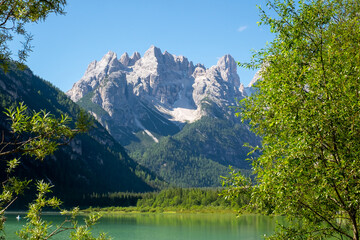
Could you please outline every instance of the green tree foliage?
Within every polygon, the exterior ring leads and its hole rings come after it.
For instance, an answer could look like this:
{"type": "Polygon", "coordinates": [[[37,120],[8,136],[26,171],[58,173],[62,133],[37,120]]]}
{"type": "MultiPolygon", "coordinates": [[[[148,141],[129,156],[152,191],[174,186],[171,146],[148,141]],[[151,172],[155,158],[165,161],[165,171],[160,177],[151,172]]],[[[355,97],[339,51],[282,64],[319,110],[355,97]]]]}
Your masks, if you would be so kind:
{"type": "Polygon", "coordinates": [[[254,56],[254,62],[248,66],[252,67],[262,63],[261,79],[256,85],[257,93],[241,102],[239,113],[243,120],[249,120],[252,130],[262,137],[262,155],[253,162],[253,168],[257,176],[258,185],[253,188],[253,203],[260,207],[265,207],[272,213],[285,214],[289,219],[289,225],[280,227],[280,231],[272,238],[281,239],[359,239],[360,175],[360,106],[359,102],[360,78],[360,2],[356,0],[273,0],[266,2],[271,10],[266,12],[261,9],[262,24],[270,26],[276,38],[265,49],[254,56]]]}
{"type": "MultiPolygon", "coordinates": [[[[2,182],[2,189],[0,195],[0,219],[4,219],[4,212],[24,191],[30,184],[32,180],[22,180],[13,175],[15,169],[21,163],[19,157],[12,160],[7,160],[6,156],[17,153],[26,154],[41,160],[47,155],[52,154],[59,145],[67,143],[77,133],[82,132],[87,130],[89,126],[89,121],[83,113],[80,117],[80,120],[76,124],[80,129],[72,129],[68,126],[69,118],[63,115],[58,120],[45,111],[35,112],[27,111],[27,107],[21,103],[17,108],[8,108],[6,114],[11,122],[11,138],[6,138],[3,135],[3,140],[0,145],[0,156],[2,156],[2,161],[7,161],[6,180],[2,182]]],[[[76,208],[70,212],[62,211],[65,214],[71,214],[71,219],[67,219],[59,226],[54,229],[51,228],[52,226],[41,218],[42,210],[47,207],[49,207],[60,210],[61,201],[55,197],[49,198],[45,195],[51,192],[51,185],[42,181],[36,183],[37,189],[37,197],[34,202],[30,204],[27,216],[28,221],[22,230],[18,232],[18,236],[22,239],[29,239],[38,240],[47,239],[65,230],[74,230],[71,234],[71,239],[108,239],[103,233],[97,238],[91,236],[90,228],[98,219],[99,215],[91,215],[85,221],[85,225],[78,225],[75,218],[79,212],[76,208]]],[[[4,228],[5,221],[0,221],[0,239],[5,239],[4,228]]]]}
{"type": "MultiPolygon", "coordinates": [[[[22,104],[8,109],[5,113],[11,122],[10,132],[11,136],[5,135],[5,131],[2,131],[2,138],[0,144],[0,160],[7,163],[6,173],[7,175],[1,185],[0,200],[0,239],[5,239],[4,228],[5,219],[4,214],[5,211],[29,185],[31,181],[18,179],[14,174],[14,170],[21,164],[20,159],[16,158],[9,160],[8,156],[18,153],[30,155],[38,159],[42,160],[48,155],[53,153],[59,145],[65,144],[77,134],[75,133],[87,131],[91,122],[85,113],[80,113],[79,120],[76,124],[76,129],[71,129],[68,125],[70,120],[68,116],[62,114],[59,120],[45,111],[33,112],[28,111],[26,105],[22,104]]],[[[4,0],[0,2],[0,67],[7,71],[13,66],[13,57],[7,43],[13,39],[14,35],[17,37],[22,36],[24,40],[22,48],[18,52],[18,60],[15,62],[17,67],[24,68],[24,63],[31,49],[31,44],[32,36],[25,30],[25,24],[31,22],[38,22],[44,20],[51,13],[64,14],[63,8],[66,4],[66,0],[4,0]]],[[[50,224],[42,220],[41,216],[42,210],[46,207],[59,208],[61,201],[55,197],[49,198],[45,195],[51,192],[51,185],[40,181],[36,184],[38,193],[36,200],[29,206],[29,210],[27,216],[28,222],[18,234],[21,239],[28,239],[37,240],[48,239],[57,234],[65,230],[72,229],[70,239],[108,239],[103,233],[97,238],[91,236],[90,227],[99,219],[99,215],[90,215],[85,221],[85,225],[80,226],[75,219],[78,212],[77,208],[71,211],[71,220],[65,220],[64,223],[49,232],[51,228],[50,224]],[[65,226],[66,223],[70,223],[70,226],[65,226]]],[[[2,98],[2,104],[4,105],[8,102],[9,98],[2,98]]],[[[66,211],[62,214],[69,214],[66,211]]]]}
{"type": "Polygon", "coordinates": [[[36,200],[29,206],[29,210],[27,214],[27,218],[28,220],[25,226],[21,230],[17,232],[18,236],[22,239],[30,240],[41,239],[48,239],[64,231],[72,230],[70,234],[70,239],[75,240],[83,239],[92,240],[103,240],[108,239],[104,233],[101,233],[98,238],[93,237],[90,230],[93,225],[100,219],[101,215],[94,213],[90,215],[85,221],[85,225],[79,225],[76,218],[79,212],[79,208],[75,208],[71,211],[62,210],[60,209],[61,201],[55,197],[47,198],[46,195],[51,192],[51,185],[42,181],[39,181],[37,184],[38,194],[36,200]],[[44,207],[50,207],[55,209],[60,210],[62,215],[70,216],[65,219],[60,225],[53,227],[51,223],[44,221],[41,217],[42,211],[44,207]]]}
{"type": "Polygon", "coordinates": [[[18,37],[22,36],[24,40],[21,42],[22,46],[18,51],[18,58],[17,62],[19,66],[23,65],[28,55],[32,48],[31,43],[32,35],[26,31],[25,26],[26,23],[44,21],[50,13],[64,14],[64,7],[66,4],[66,0],[4,0],[0,2],[0,64],[5,70],[9,67],[9,63],[12,59],[12,53],[8,45],[9,41],[13,40],[14,36],[18,37]]]}
{"type": "MultiPolygon", "coordinates": [[[[93,192],[100,193],[125,191],[135,192],[152,191],[165,183],[144,167],[139,165],[128,156],[124,148],[114,140],[104,128],[92,116],[86,115],[94,122],[94,126],[85,134],[77,134],[70,144],[59,147],[52,155],[47,157],[41,162],[27,156],[22,157],[22,163],[15,171],[24,178],[35,179],[39,180],[49,178],[56,187],[52,191],[63,201],[65,206],[70,207],[78,204],[84,194],[88,194],[93,192]],[[79,179],[79,175],[85,176],[79,179]]],[[[40,112],[44,109],[60,120],[62,115],[66,115],[70,118],[78,120],[81,115],[81,108],[74,103],[62,92],[46,81],[33,75],[29,69],[21,70],[14,69],[13,64],[6,73],[0,71],[0,117],[0,136],[3,130],[7,137],[10,127],[5,114],[5,108],[16,107],[18,102],[25,102],[29,109],[40,112]],[[16,91],[16,96],[11,95],[16,91]]],[[[16,202],[13,206],[22,207],[21,202],[32,200],[27,198],[30,194],[16,202]]],[[[73,120],[68,126],[80,130],[80,126],[77,127],[73,120]]],[[[4,171],[5,167],[0,161],[0,171],[4,171]]]]}
{"type": "Polygon", "coordinates": [[[221,189],[201,188],[169,188],[157,193],[145,193],[142,198],[137,201],[137,207],[144,209],[165,209],[171,208],[180,209],[187,209],[212,207],[231,208],[238,209],[249,203],[250,198],[248,196],[240,194],[230,201],[220,196],[221,189]]]}
{"type": "Polygon", "coordinates": [[[240,147],[243,143],[248,141],[252,144],[259,143],[259,139],[252,133],[248,130],[248,126],[239,122],[235,122],[224,118],[224,116],[216,118],[206,116],[193,123],[187,125],[178,133],[174,135],[161,138],[159,142],[144,149],[139,148],[131,153],[131,156],[143,165],[156,173],[166,181],[179,187],[221,187],[221,182],[220,175],[227,175],[228,171],[228,165],[230,164],[239,169],[245,174],[250,171],[250,164],[246,160],[249,149],[245,147],[240,147]]]}
{"type": "Polygon", "coordinates": [[[90,208],[96,207],[100,208],[109,207],[129,207],[136,206],[139,199],[141,199],[149,193],[144,193],[124,192],[110,192],[106,193],[98,194],[100,193],[94,193],[86,195],[83,195],[82,199],[78,201],[79,203],[83,202],[82,206],[86,207],[87,208],[92,207],[90,208]]]}
{"type": "Polygon", "coordinates": [[[44,159],[44,157],[53,153],[59,145],[65,144],[74,137],[77,132],[86,132],[91,123],[84,113],[79,114],[79,121],[75,124],[79,129],[71,129],[66,125],[70,123],[70,118],[66,115],[61,115],[61,119],[57,119],[47,112],[43,110],[38,112],[33,111],[30,115],[27,110],[27,106],[22,103],[21,102],[17,108],[9,108],[5,113],[7,117],[11,120],[11,131],[12,137],[7,143],[4,139],[1,143],[0,156],[12,154],[19,152],[35,157],[39,159],[44,159]],[[26,135],[29,137],[20,138],[26,135]]]}
{"type": "MultiPolygon", "coordinates": [[[[242,173],[235,170],[230,166],[230,173],[228,177],[222,177],[223,181],[222,182],[223,187],[225,187],[219,195],[225,197],[223,198],[233,203],[237,203],[240,208],[240,213],[245,210],[249,210],[249,205],[253,188],[253,185],[250,177],[245,177],[242,173]],[[239,200],[241,201],[239,204],[239,200]]],[[[254,211],[253,209],[250,211],[254,211]]]]}

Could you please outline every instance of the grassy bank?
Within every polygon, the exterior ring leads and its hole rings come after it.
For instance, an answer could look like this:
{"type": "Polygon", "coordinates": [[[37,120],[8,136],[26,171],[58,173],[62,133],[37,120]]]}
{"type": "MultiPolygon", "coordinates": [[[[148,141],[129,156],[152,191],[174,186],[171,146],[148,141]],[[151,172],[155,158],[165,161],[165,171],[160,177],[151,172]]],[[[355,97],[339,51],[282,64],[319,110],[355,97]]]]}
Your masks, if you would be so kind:
{"type": "Polygon", "coordinates": [[[81,211],[86,214],[89,213],[94,212],[98,212],[102,214],[116,214],[139,213],[237,213],[238,211],[237,209],[218,207],[201,207],[183,208],[177,207],[155,208],[132,207],[110,207],[100,208],[96,207],[94,208],[90,207],[92,208],[85,209],[81,211]]]}

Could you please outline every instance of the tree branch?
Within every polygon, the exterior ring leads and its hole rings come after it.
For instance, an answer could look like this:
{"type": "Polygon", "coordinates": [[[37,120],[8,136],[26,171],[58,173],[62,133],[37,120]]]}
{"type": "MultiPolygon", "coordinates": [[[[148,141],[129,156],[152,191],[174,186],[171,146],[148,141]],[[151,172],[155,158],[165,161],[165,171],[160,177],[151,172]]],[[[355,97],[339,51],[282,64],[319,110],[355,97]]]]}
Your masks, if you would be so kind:
{"type": "Polygon", "coordinates": [[[13,10],[15,9],[15,4],[14,4],[9,11],[6,16],[2,23],[0,23],[0,28],[5,29],[9,29],[7,30],[12,29],[14,28],[14,26],[11,28],[7,28],[2,26],[5,25],[13,14],[13,10]]]}
{"type": "Polygon", "coordinates": [[[4,215],[3,214],[15,201],[18,197],[16,196],[5,208],[0,211],[0,215],[4,215]]]}
{"type": "Polygon", "coordinates": [[[74,227],[68,228],[63,228],[63,226],[67,223],[72,221],[70,220],[65,219],[67,220],[63,221],[61,225],[59,226],[51,233],[45,238],[45,240],[50,238],[51,237],[64,231],[76,229],[74,227]]]}
{"type": "Polygon", "coordinates": [[[353,237],[344,231],[343,231],[335,226],[332,222],[325,217],[323,216],[311,207],[308,205],[299,200],[299,204],[307,208],[313,212],[313,213],[319,217],[328,224],[337,232],[344,235],[350,239],[353,239],[353,237]]]}

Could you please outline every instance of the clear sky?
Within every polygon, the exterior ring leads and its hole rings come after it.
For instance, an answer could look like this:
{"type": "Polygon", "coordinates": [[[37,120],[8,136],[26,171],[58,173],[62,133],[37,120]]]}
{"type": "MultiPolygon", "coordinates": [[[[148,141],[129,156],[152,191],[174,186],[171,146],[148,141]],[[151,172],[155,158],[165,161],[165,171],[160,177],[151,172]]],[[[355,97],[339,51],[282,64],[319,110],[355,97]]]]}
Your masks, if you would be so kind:
{"type": "MultiPolygon", "coordinates": [[[[130,55],[136,50],[142,55],[152,44],[163,50],[175,55],[183,55],[195,64],[202,63],[208,68],[216,64],[219,58],[226,54],[231,54],[236,60],[245,62],[250,60],[252,49],[261,49],[267,42],[274,38],[267,27],[258,27],[259,13],[256,4],[264,4],[264,0],[257,1],[251,0],[133,0],[68,0],[65,16],[50,15],[45,22],[28,25],[27,29],[35,36],[32,44],[34,48],[28,59],[27,64],[35,74],[51,82],[62,90],[67,91],[82,77],[89,63],[94,60],[99,60],[110,50],[116,53],[119,57],[126,51],[130,55]]],[[[246,85],[250,82],[255,72],[238,68],[241,82],[246,85]]]]}

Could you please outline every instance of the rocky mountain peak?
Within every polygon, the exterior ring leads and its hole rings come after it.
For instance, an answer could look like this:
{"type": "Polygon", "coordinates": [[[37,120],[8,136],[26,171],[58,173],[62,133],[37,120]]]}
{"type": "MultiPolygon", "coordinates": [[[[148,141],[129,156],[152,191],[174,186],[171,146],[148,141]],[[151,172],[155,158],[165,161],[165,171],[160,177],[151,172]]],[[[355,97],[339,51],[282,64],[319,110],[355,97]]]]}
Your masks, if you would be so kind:
{"type": "Polygon", "coordinates": [[[218,60],[217,65],[223,69],[230,69],[231,73],[232,72],[236,71],[237,65],[234,59],[230,54],[226,54],[218,60]]]}
{"type": "Polygon", "coordinates": [[[94,61],[93,61],[89,64],[87,69],[86,72],[87,74],[87,72],[91,72],[92,70],[96,68],[97,62],[95,59],[94,61]]]}
{"type": "Polygon", "coordinates": [[[145,115],[151,111],[157,112],[170,122],[181,125],[186,122],[193,122],[208,114],[211,108],[204,108],[204,100],[209,104],[213,104],[223,112],[229,115],[228,106],[235,104],[235,98],[241,99],[244,95],[240,84],[239,77],[236,70],[237,66],[235,60],[229,55],[220,58],[217,64],[208,69],[202,64],[195,65],[185,57],[173,55],[165,50],[163,54],[159,48],[151,46],[142,57],[136,51],[131,57],[125,52],[118,61],[115,53],[109,52],[98,62],[91,62],[84,76],[67,94],[75,101],[82,99],[85,94],[91,92],[91,99],[87,98],[81,101],[92,101],[88,105],[97,110],[96,117],[111,132],[118,131],[120,126],[131,126],[133,133],[140,129],[146,129],[145,115]]]}
{"type": "Polygon", "coordinates": [[[144,58],[149,59],[153,59],[153,58],[157,59],[162,58],[163,55],[160,49],[161,48],[158,48],[153,45],[145,52],[145,53],[143,57],[144,58]]]}
{"type": "Polygon", "coordinates": [[[120,58],[120,63],[127,67],[132,66],[138,61],[141,57],[140,53],[136,52],[135,51],[131,57],[130,58],[127,52],[125,52],[120,58]]]}
{"type": "Polygon", "coordinates": [[[195,65],[184,56],[177,56],[166,51],[162,52],[158,47],[151,46],[142,57],[136,52],[130,57],[126,52],[117,61],[116,54],[109,52],[98,62],[93,60],[83,78],[68,92],[69,96],[81,106],[89,111],[106,129],[114,138],[142,159],[144,164],[150,163],[152,159],[156,160],[156,166],[160,166],[162,172],[168,166],[173,165],[177,168],[183,168],[177,163],[183,163],[182,155],[186,159],[193,159],[191,164],[186,165],[188,170],[196,166],[205,166],[216,167],[219,165],[210,165],[206,162],[198,162],[210,160],[228,164],[225,160],[230,158],[232,163],[237,163],[239,154],[243,152],[238,146],[243,146],[242,139],[248,141],[249,135],[242,135],[249,127],[239,125],[239,119],[235,118],[234,111],[228,106],[233,106],[247,94],[247,88],[240,84],[236,62],[230,55],[226,55],[219,59],[216,65],[208,68],[201,64],[195,65]],[[165,151],[171,149],[169,155],[165,155],[156,147],[164,144],[165,151]],[[189,153],[185,152],[174,153],[172,149],[189,149],[189,153]],[[228,141],[222,151],[217,150],[228,141]],[[229,139],[229,132],[234,134],[229,139]],[[194,152],[199,155],[191,157],[194,152]],[[169,138],[163,138],[167,136],[174,136],[169,138]],[[166,165],[167,161],[172,164],[166,165]],[[145,147],[149,149],[144,152],[145,147]]]}
{"type": "Polygon", "coordinates": [[[205,70],[206,70],[206,66],[205,68],[204,64],[198,63],[195,65],[195,68],[199,67],[204,69],[205,70]]]}
{"type": "Polygon", "coordinates": [[[100,74],[102,73],[106,76],[110,75],[113,72],[123,69],[124,67],[121,63],[117,58],[117,54],[111,51],[110,51],[105,55],[104,55],[102,59],[97,63],[97,68],[99,72],[100,70],[100,74]]]}
{"type": "Polygon", "coordinates": [[[77,82],[73,86],[66,94],[75,102],[79,100],[86,94],[91,91],[95,88],[99,86],[100,82],[112,73],[121,70],[125,68],[123,64],[117,59],[116,53],[110,51],[103,56],[101,60],[97,62],[96,60],[90,63],[83,77],[77,82]]]}
{"type": "Polygon", "coordinates": [[[109,52],[105,54],[101,60],[100,59],[99,64],[104,65],[108,65],[112,63],[113,61],[117,61],[117,54],[111,51],[109,51],[109,52]]]}
{"type": "Polygon", "coordinates": [[[136,61],[138,61],[141,57],[140,53],[138,52],[134,52],[132,56],[130,58],[131,62],[130,60],[130,65],[134,65],[136,61]]]}
{"type": "Polygon", "coordinates": [[[216,66],[216,69],[220,72],[221,76],[224,80],[225,81],[230,82],[234,85],[238,87],[240,86],[240,79],[237,73],[237,64],[234,59],[231,55],[227,54],[219,59],[216,66]]]}
{"type": "Polygon", "coordinates": [[[124,66],[128,66],[130,59],[130,58],[127,52],[125,52],[124,54],[123,52],[123,56],[122,54],[119,61],[120,61],[120,64],[121,62],[124,66]]]}
{"type": "Polygon", "coordinates": [[[206,75],[206,68],[202,65],[201,64],[197,64],[194,68],[194,71],[192,75],[194,78],[203,77],[206,75]]]}

